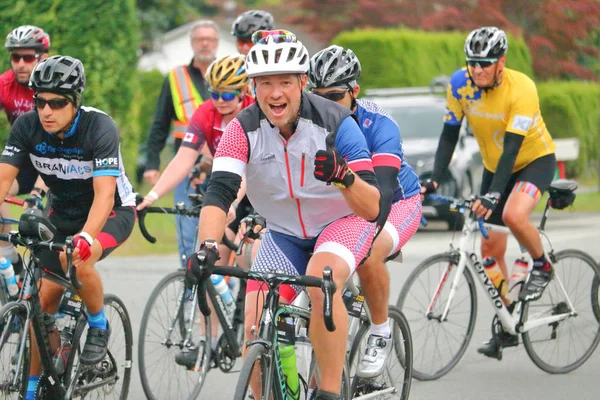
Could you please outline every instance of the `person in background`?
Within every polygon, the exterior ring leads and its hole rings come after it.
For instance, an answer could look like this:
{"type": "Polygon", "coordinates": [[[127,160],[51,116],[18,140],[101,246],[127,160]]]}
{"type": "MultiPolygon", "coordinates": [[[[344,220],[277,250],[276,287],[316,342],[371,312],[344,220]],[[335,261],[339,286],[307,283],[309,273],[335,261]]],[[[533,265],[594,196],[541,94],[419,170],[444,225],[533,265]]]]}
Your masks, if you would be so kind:
{"type": "Polygon", "coordinates": [[[262,30],[273,30],[274,22],[273,16],[269,12],[261,10],[249,10],[239,15],[233,23],[232,26],[231,33],[236,39],[236,46],[240,54],[247,55],[253,44],[252,41],[252,35],[255,31],[262,30]]]}
{"type": "MultiPolygon", "coordinates": [[[[160,154],[165,146],[173,121],[174,152],[177,152],[186,133],[189,122],[196,109],[209,97],[208,84],[205,78],[206,71],[215,58],[219,42],[219,29],[216,23],[210,20],[200,20],[193,25],[190,31],[191,44],[194,54],[190,64],[177,67],[170,72],[165,80],[158,100],[155,114],[147,142],[147,158],[145,167],[144,178],[150,185],[156,185],[160,176],[160,154]]],[[[177,215],[176,220],[179,253],[182,267],[185,266],[186,257],[193,252],[194,239],[198,220],[177,215]]],[[[187,196],[193,189],[190,184],[190,179],[186,178],[175,188],[174,197],[175,203],[183,202],[187,206],[192,205],[187,196]]]]}

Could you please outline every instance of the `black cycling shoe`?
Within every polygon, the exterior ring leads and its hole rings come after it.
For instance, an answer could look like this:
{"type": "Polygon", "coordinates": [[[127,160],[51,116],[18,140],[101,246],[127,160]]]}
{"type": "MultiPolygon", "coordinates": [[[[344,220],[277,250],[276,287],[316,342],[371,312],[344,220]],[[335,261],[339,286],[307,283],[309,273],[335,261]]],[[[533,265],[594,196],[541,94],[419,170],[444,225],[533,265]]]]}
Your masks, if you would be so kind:
{"type": "Polygon", "coordinates": [[[533,268],[529,274],[519,294],[519,301],[534,301],[538,299],[542,296],[544,290],[555,274],[553,268],[547,270],[540,268],[533,268]]]}
{"type": "Polygon", "coordinates": [[[491,358],[502,359],[502,349],[508,347],[513,347],[518,345],[518,335],[512,335],[506,332],[502,332],[493,337],[488,341],[483,344],[485,345],[477,349],[479,353],[491,358]]]}
{"type": "MultiPolygon", "coordinates": [[[[183,366],[190,370],[194,370],[199,353],[199,349],[198,345],[193,347],[184,349],[175,356],[175,362],[179,365],[183,366]]],[[[210,368],[217,368],[216,351],[211,351],[211,363],[210,368]]]]}
{"type": "Polygon", "coordinates": [[[111,331],[110,327],[107,320],[107,329],[97,328],[89,328],[88,331],[86,341],[82,352],[80,356],[81,363],[84,365],[94,365],[102,361],[107,356],[107,348],[111,331]]]}

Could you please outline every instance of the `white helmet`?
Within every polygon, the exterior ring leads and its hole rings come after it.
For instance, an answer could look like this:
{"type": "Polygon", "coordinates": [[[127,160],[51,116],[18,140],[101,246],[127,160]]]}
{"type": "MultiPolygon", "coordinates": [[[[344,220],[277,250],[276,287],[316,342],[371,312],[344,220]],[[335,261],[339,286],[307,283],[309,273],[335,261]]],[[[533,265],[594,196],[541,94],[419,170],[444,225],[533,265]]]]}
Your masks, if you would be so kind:
{"type": "Polygon", "coordinates": [[[250,50],[246,58],[246,72],[248,77],[253,78],[258,76],[282,74],[306,74],[309,67],[309,55],[307,49],[300,41],[275,43],[276,41],[267,39],[267,43],[256,43],[250,50]]]}
{"type": "Polygon", "coordinates": [[[484,27],[473,30],[467,37],[464,48],[467,58],[499,58],[507,52],[508,46],[507,38],[505,32],[495,27],[484,27]]]}

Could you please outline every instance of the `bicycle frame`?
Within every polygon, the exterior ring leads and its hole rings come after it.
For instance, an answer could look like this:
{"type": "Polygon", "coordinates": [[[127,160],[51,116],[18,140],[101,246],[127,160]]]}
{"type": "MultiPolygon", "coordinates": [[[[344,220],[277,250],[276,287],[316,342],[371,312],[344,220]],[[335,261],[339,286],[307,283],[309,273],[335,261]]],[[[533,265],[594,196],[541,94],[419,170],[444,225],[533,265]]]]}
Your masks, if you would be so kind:
{"type": "MultiPolygon", "coordinates": [[[[457,270],[452,282],[447,302],[441,315],[436,317],[431,314],[436,303],[440,292],[453,267],[451,263],[442,276],[426,313],[427,318],[438,318],[440,322],[447,320],[449,309],[456,292],[465,268],[469,267],[474,274],[478,276],[478,280],[487,296],[504,328],[507,332],[514,335],[525,332],[539,326],[551,324],[565,319],[577,313],[556,272],[554,278],[558,283],[569,305],[570,312],[545,317],[541,314],[530,316],[524,322],[521,311],[523,302],[519,302],[511,314],[503,302],[500,294],[486,274],[485,270],[475,251],[475,239],[479,232],[478,222],[472,217],[468,217],[465,222],[458,248],[455,251],[458,257],[457,270]]],[[[507,227],[484,223],[483,226],[489,231],[511,234],[507,227]]]]}

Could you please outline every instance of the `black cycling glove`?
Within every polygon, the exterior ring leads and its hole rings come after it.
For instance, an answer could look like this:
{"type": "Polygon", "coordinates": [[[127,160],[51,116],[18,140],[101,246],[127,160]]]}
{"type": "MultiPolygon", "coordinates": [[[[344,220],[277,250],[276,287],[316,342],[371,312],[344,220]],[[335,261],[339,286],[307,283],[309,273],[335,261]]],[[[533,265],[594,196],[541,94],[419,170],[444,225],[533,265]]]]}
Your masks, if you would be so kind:
{"type": "Polygon", "coordinates": [[[487,209],[493,211],[497,205],[499,201],[500,197],[500,193],[495,192],[491,192],[477,198],[480,200],[482,206],[487,209]]]}
{"type": "Polygon", "coordinates": [[[427,195],[435,192],[436,190],[435,182],[430,179],[427,180],[421,183],[421,185],[425,190],[426,191],[422,192],[423,195],[427,195]]]}
{"type": "Polygon", "coordinates": [[[186,288],[190,289],[198,284],[203,274],[208,274],[211,267],[213,267],[215,263],[219,258],[218,243],[213,240],[207,239],[201,243],[199,251],[189,256],[185,276],[185,282],[186,288]]]}
{"type": "Polygon", "coordinates": [[[314,164],[315,168],[314,174],[315,178],[321,181],[336,185],[336,186],[346,188],[351,186],[355,180],[355,176],[349,168],[346,160],[342,157],[334,150],[320,150],[316,152],[314,164]]]}

